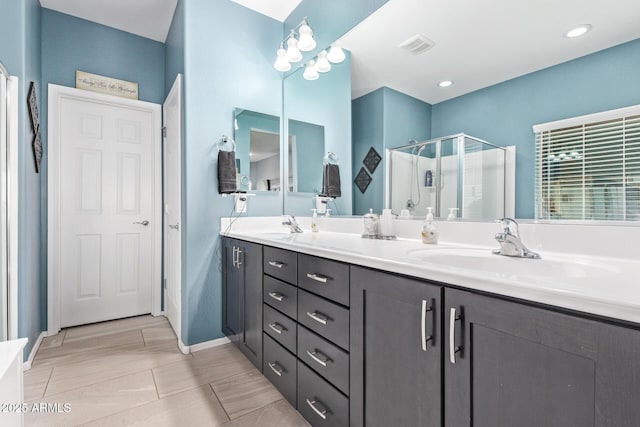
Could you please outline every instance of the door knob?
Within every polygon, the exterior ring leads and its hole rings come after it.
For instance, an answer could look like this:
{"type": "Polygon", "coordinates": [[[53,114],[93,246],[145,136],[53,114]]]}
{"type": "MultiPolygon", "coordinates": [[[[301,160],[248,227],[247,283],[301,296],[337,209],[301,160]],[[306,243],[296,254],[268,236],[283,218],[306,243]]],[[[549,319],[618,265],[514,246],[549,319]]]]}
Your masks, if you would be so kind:
{"type": "Polygon", "coordinates": [[[149,225],[149,221],[147,220],[143,220],[145,221],[137,221],[132,224],[137,224],[145,226],[145,227],[149,225]]]}
{"type": "Polygon", "coordinates": [[[177,223],[174,225],[168,225],[168,226],[170,229],[179,230],[179,224],[177,223]]]}

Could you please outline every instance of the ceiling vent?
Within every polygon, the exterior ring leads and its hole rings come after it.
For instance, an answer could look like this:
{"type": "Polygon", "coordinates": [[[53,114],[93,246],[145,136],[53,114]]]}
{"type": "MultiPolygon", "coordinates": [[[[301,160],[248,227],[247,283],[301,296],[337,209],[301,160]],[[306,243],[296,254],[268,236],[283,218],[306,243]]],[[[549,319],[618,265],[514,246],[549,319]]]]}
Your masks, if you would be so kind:
{"type": "Polygon", "coordinates": [[[435,43],[422,34],[416,34],[397,46],[408,51],[415,54],[421,53],[426,51],[433,47],[435,43]]]}

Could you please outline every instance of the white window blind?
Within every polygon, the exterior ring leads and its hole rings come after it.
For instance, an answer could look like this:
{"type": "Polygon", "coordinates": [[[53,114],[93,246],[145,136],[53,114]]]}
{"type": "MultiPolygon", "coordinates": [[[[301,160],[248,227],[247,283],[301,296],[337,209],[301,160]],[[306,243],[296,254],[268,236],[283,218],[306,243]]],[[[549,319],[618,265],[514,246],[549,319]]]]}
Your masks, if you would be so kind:
{"type": "Polygon", "coordinates": [[[640,106],[636,106],[535,126],[536,140],[536,217],[541,219],[640,221],[640,106]]]}

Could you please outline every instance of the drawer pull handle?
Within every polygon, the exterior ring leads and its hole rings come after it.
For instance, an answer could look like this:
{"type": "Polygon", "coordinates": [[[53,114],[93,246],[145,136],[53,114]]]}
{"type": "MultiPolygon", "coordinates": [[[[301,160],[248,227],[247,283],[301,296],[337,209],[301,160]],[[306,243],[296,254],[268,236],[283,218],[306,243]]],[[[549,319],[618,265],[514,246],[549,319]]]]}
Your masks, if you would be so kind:
{"type": "Polygon", "coordinates": [[[449,338],[449,357],[452,364],[456,364],[456,359],[455,354],[460,351],[461,351],[461,347],[455,345],[455,325],[456,321],[460,320],[461,316],[456,314],[456,309],[451,307],[450,311],[449,338]]]}
{"type": "Polygon", "coordinates": [[[275,323],[269,324],[268,325],[273,331],[279,334],[281,334],[287,330],[286,328],[276,322],[275,323]]]}
{"type": "Polygon", "coordinates": [[[318,282],[324,283],[328,283],[327,282],[329,278],[326,276],[321,275],[314,273],[307,273],[307,277],[318,282]]]}
{"type": "Polygon", "coordinates": [[[275,300],[279,302],[282,302],[284,298],[286,298],[285,296],[276,292],[269,292],[269,296],[275,300]]]}
{"type": "Polygon", "coordinates": [[[321,313],[320,313],[316,311],[312,312],[307,312],[306,314],[312,319],[323,325],[326,325],[329,318],[321,313]]]}
{"type": "Polygon", "coordinates": [[[268,264],[273,267],[281,269],[282,268],[285,266],[286,266],[286,264],[278,261],[269,261],[268,264]]]}
{"type": "Polygon", "coordinates": [[[325,367],[327,366],[327,363],[332,362],[332,360],[317,350],[312,351],[306,350],[307,354],[315,361],[322,366],[325,367]]]}
{"type": "Polygon", "coordinates": [[[279,366],[276,362],[268,362],[268,365],[271,369],[276,375],[281,376],[285,373],[284,369],[279,366]]]}
{"type": "Polygon", "coordinates": [[[316,400],[311,400],[307,398],[306,402],[312,409],[312,410],[324,420],[326,420],[329,412],[326,408],[319,408],[315,405],[319,405],[319,404],[323,406],[321,403],[316,400]]]}

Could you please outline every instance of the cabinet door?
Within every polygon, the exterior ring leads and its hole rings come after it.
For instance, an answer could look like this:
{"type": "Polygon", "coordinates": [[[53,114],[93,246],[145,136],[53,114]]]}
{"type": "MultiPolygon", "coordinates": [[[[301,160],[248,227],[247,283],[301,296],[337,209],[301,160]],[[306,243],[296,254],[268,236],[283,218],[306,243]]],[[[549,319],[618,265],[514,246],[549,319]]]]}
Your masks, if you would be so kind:
{"type": "Polygon", "coordinates": [[[259,370],[262,371],[262,306],[263,302],[262,287],[262,245],[244,242],[239,242],[239,248],[238,261],[243,279],[242,306],[241,312],[242,326],[242,336],[240,349],[259,370]]]}
{"type": "Polygon", "coordinates": [[[440,317],[442,287],[358,267],[351,267],[350,358],[350,424],[356,426],[440,426],[442,421],[441,413],[442,377],[441,373],[442,347],[440,317]]]}
{"type": "Polygon", "coordinates": [[[469,426],[480,427],[511,426],[528,427],[551,426],[574,427],[593,426],[623,426],[640,425],[640,332],[522,304],[460,291],[446,289],[445,294],[445,418],[447,426],[469,426]]]}
{"type": "Polygon", "coordinates": [[[223,332],[231,341],[236,343],[240,341],[242,330],[242,318],[243,294],[242,283],[244,279],[242,270],[237,267],[236,262],[237,259],[238,241],[224,237],[222,238],[223,269],[223,290],[222,294],[223,300],[223,332]]]}

